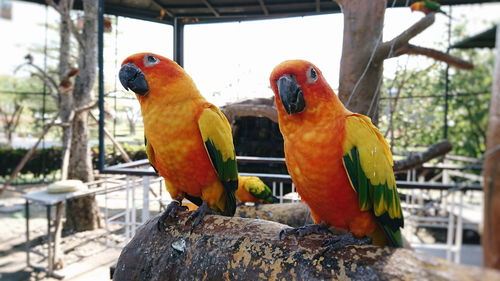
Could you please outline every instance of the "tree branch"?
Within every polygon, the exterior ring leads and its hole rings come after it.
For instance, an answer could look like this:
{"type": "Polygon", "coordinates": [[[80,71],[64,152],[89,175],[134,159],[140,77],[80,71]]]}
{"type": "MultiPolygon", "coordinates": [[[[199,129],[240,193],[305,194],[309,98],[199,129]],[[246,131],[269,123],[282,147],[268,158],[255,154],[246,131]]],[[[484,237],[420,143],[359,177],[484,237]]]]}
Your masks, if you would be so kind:
{"type": "MultiPolygon", "coordinates": [[[[46,0],[47,5],[48,5],[56,10],[61,16],[62,17],[68,17],[68,21],[72,33],[81,48],[85,49],[85,47],[82,35],[79,33],[73,21],[69,16],[69,10],[67,11],[63,9],[57,4],[52,0],[46,0]]],[[[72,6],[72,2],[68,4],[72,6]]]]}
{"type": "Polygon", "coordinates": [[[408,54],[423,55],[434,59],[440,61],[444,62],[451,66],[461,69],[466,70],[470,70],[474,68],[474,65],[471,63],[443,52],[434,49],[417,46],[410,44],[402,47],[395,52],[394,56],[398,56],[404,54],[408,54]]]}
{"type": "Polygon", "coordinates": [[[286,225],[263,220],[208,215],[191,234],[191,223],[186,223],[189,212],[179,214],[179,220],[169,224],[163,232],[158,231],[157,224],[158,217],[154,217],[138,229],[135,236],[123,250],[118,260],[113,279],[122,281],[135,280],[320,280],[436,280],[494,280],[500,278],[500,272],[476,267],[458,265],[439,258],[404,249],[372,246],[350,246],[334,251],[323,252],[322,242],[331,236],[311,235],[300,238],[289,237],[279,241],[278,234],[286,225]]]}
{"type": "Polygon", "coordinates": [[[430,13],[396,37],[390,41],[382,43],[377,49],[374,61],[379,62],[383,61],[384,59],[392,57],[393,53],[398,49],[402,47],[407,44],[411,39],[422,32],[435,22],[435,13],[430,13]]]}
{"type": "Polygon", "coordinates": [[[98,105],[98,103],[93,101],[87,104],[77,108],[73,111],[75,111],[75,114],[77,114],[81,112],[91,110],[97,107],[98,105]]]}
{"type": "Polygon", "coordinates": [[[432,145],[422,152],[413,154],[403,160],[395,161],[393,168],[394,172],[400,172],[408,170],[419,166],[431,159],[441,156],[451,151],[452,147],[451,143],[447,140],[443,140],[439,142],[432,145]]]}

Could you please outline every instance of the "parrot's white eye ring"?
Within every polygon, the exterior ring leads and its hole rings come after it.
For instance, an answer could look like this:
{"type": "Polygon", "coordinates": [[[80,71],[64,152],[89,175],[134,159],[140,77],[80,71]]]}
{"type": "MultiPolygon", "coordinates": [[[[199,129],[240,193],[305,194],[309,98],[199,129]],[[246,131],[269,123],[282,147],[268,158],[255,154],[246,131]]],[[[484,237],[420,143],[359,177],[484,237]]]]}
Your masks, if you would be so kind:
{"type": "Polygon", "coordinates": [[[318,77],[317,71],[313,68],[315,67],[310,67],[307,71],[306,76],[307,74],[307,79],[309,83],[313,83],[317,81],[318,77]]]}
{"type": "Polygon", "coordinates": [[[144,57],[144,64],[146,67],[150,67],[155,65],[159,63],[159,59],[154,56],[150,54],[149,54],[144,57]]]}

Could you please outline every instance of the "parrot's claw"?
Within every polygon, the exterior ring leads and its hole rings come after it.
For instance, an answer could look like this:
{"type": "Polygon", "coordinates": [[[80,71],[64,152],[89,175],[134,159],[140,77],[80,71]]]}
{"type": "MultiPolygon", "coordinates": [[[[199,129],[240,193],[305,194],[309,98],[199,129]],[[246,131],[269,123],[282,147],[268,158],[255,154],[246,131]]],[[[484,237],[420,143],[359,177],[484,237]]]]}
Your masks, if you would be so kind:
{"type": "Polygon", "coordinates": [[[330,235],[331,233],[329,229],[327,224],[322,222],[323,223],[317,224],[308,224],[301,227],[295,228],[290,228],[281,230],[279,234],[279,239],[282,240],[287,237],[291,235],[295,235],[296,236],[301,237],[312,234],[330,235]]]}
{"type": "Polygon", "coordinates": [[[209,208],[208,203],[204,201],[203,201],[202,205],[192,213],[189,217],[187,221],[192,221],[191,233],[195,228],[195,227],[199,225],[205,216],[205,215],[212,214],[216,214],[216,212],[209,208]]]}
{"type": "Polygon", "coordinates": [[[168,205],[166,209],[159,218],[157,223],[157,227],[160,232],[163,232],[167,226],[167,225],[164,220],[173,221],[177,216],[177,212],[187,210],[187,207],[180,205],[182,204],[178,201],[174,200],[168,205]]]}
{"type": "Polygon", "coordinates": [[[329,251],[335,251],[349,245],[364,245],[373,243],[371,238],[366,236],[359,238],[354,237],[353,233],[349,232],[346,233],[332,238],[325,239],[322,246],[326,247],[325,248],[322,252],[322,254],[329,251]]]}

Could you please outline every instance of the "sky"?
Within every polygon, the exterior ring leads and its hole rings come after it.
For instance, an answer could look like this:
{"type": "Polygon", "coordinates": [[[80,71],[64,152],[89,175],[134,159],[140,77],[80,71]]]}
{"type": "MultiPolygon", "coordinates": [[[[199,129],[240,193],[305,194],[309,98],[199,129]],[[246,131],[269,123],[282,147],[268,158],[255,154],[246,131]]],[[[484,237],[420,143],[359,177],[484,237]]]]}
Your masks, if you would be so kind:
{"type": "MultiPolygon", "coordinates": [[[[339,68],[342,46],[343,14],[324,15],[259,21],[189,25],[185,27],[185,69],[193,78],[203,95],[212,102],[218,105],[247,98],[271,96],[268,78],[274,66],[287,59],[302,59],[309,60],[322,70],[324,75],[334,89],[338,87],[339,68]]],[[[40,5],[18,1],[12,1],[12,20],[0,19],[1,48],[0,57],[0,74],[12,74],[13,69],[23,61],[23,57],[35,47],[43,48],[46,38],[53,47],[58,40],[57,33],[49,30],[46,37],[45,21],[55,26],[58,16],[55,12],[40,5]]],[[[105,35],[105,83],[112,89],[123,90],[116,77],[121,61],[129,55],[139,52],[154,52],[172,59],[173,35],[171,26],[118,17],[117,33],[110,33],[105,35]]],[[[466,33],[472,35],[492,26],[492,22],[500,22],[500,4],[482,4],[452,7],[453,25],[461,23],[467,18],[466,33]]],[[[422,17],[422,13],[411,13],[410,8],[396,8],[386,10],[384,32],[384,39],[389,40],[399,34],[422,17]]],[[[434,24],[410,42],[414,44],[444,50],[447,40],[447,17],[438,14],[434,24]]],[[[423,68],[432,62],[428,59],[416,56],[402,56],[396,59],[387,60],[384,66],[386,75],[390,76],[399,65],[407,64],[411,68],[423,68]]],[[[35,63],[43,64],[43,56],[35,56],[35,63]]]]}

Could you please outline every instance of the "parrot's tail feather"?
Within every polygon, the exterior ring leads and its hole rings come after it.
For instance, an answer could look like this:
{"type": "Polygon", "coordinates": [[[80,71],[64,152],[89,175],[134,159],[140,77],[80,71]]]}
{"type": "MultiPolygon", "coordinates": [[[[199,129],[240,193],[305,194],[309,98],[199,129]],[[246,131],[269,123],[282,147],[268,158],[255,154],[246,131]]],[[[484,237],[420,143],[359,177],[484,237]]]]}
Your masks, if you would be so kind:
{"type": "Polygon", "coordinates": [[[225,207],[223,213],[223,215],[228,216],[234,216],[236,209],[236,200],[234,192],[228,192],[228,193],[226,196],[226,202],[225,207]]]}
{"type": "Polygon", "coordinates": [[[222,211],[222,215],[227,216],[234,216],[236,209],[237,205],[236,203],[235,190],[234,186],[238,187],[237,186],[237,181],[231,181],[229,182],[222,182],[225,188],[225,196],[223,196],[224,203],[224,207],[222,211]]]}
{"type": "Polygon", "coordinates": [[[389,246],[395,247],[399,247],[399,248],[403,247],[403,242],[402,235],[400,229],[393,231],[390,227],[386,226],[382,226],[387,238],[391,245],[389,246]]]}
{"type": "Polygon", "coordinates": [[[276,197],[272,195],[266,200],[268,203],[279,203],[279,199],[276,197]]]}

